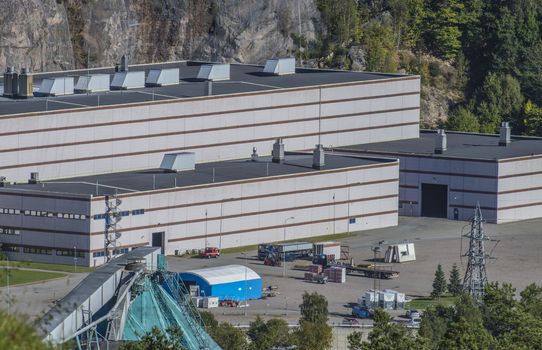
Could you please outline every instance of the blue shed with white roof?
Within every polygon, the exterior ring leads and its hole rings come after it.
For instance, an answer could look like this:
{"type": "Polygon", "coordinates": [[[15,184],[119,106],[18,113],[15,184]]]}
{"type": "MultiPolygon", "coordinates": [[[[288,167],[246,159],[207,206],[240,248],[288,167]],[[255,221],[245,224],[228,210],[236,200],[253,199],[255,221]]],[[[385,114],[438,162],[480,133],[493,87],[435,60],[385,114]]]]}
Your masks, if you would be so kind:
{"type": "Polygon", "coordinates": [[[241,265],[228,265],[224,266],[214,267],[188,271],[180,273],[179,276],[186,285],[194,284],[199,286],[201,296],[212,296],[217,297],[221,300],[228,299],[243,301],[249,299],[259,299],[262,295],[262,279],[258,274],[248,267],[241,265]]]}

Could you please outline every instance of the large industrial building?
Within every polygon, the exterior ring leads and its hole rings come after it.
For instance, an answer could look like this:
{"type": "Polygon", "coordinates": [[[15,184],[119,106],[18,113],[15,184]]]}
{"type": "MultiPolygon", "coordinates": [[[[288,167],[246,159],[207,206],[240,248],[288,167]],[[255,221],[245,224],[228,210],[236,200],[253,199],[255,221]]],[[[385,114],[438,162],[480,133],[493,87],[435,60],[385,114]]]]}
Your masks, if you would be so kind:
{"type": "Polygon", "coordinates": [[[352,154],[382,156],[400,159],[400,183],[399,214],[407,216],[422,216],[439,217],[458,220],[468,220],[473,214],[474,207],[479,203],[486,220],[496,223],[502,223],[542,217],[542,138],[511,136],[509,126],[504,122],[499,135],[478,134],[451,132],[422,131],[419,138],[340,147],[334,150],[352,154]]]}
{"type": "Polygon", "coordinates": [[[224,248],[312,236],[370,229],[397,225],[397,214],[399,163],[395,159],[324,154],[319,147],[314,153],[287,153],[283,158],[278,151],[273,157],[254,155],[248,159],[203,163],[190,166],[190,157],[185,154],[177,155],[184,162],[182,171],[171,171],[176,161],[168,162],[168,155],[162,163],[167,169],[153,169],[69,178],[52,181],[36,181],[4,185],[0,190],[1,215],[0,222],[2,249],[9,255],[10,259],[91,266],[102,264],[105,260],[104,242],[105,228],[113,215],[121,218],[115,228],[114,254],[124,253],[135,247],[151,245],[161,247],[165,254],[174,254],[210,246],[224,248]],[[108,211],[106,202],[113,203],[115,215],[108,211]]]}
{"type": "Polygon", "coordinates": [[[206,65],[199,62],[184,61],[164,64],[132,66],[118,72],[108,69],[91,70],[90,79],[86,70],[55,73],[34,74],[33,81],[38,90],[34,95],[45,96],[16,101],[0,97],[0,175],[10,181],[28,180],[31,172],[38,172],[41,179],[48,179],[153,168],[158,167],[164,153],[187,151],[195,152],[197,163],[247,157],[247,150],[256,147],[261,154],[268,152],[277,136],[285,139],[288,151],[309,150],[316,144],[335,146],[418,137],[419,128],[420,84],[419,76],[295,68],[283,73],[252,65],[206,65]],[[111,83],[100,87],[105,74],[109,74],[111,83]],[[93,78],[97,86],[90,86],[93,78]],[[168,75],[162,82],[161,75],[168,75]],[[73,76],[80,76],[76,83],[73,76]]]}

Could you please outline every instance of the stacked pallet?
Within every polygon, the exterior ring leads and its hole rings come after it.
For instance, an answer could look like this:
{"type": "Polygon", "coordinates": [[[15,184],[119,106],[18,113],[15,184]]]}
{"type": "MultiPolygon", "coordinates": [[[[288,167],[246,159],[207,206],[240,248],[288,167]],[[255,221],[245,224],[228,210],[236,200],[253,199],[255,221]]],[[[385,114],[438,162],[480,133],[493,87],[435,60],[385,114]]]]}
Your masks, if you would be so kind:
{"type": "Polygon", "coordinates": [[[325,270],[325,273],[328,278],[329,282],[341,283],[345,283],[346,281],[346,269],[343,267],[335,267],[335,266],[325,270]]]}
{"type": "Polygon", "coordinates": [[[322,273],[322,266],[320,265],[310,265],[309,268],[309,272],[313,273],[318,274],[322,273]]]}

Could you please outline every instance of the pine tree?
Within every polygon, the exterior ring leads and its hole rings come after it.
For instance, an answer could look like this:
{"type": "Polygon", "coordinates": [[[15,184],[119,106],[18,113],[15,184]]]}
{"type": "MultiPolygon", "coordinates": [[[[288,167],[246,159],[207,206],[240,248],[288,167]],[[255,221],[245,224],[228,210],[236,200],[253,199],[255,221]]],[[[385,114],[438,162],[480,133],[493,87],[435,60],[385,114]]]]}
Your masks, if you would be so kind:
{"type": "Polygon", "coordinates": [[[431,296],[433,298],[440,298],[446,291],[446,284],[447,284],[444,273],[443,274],[442,268],[440,264],[438,264],[437,269],[435,273],[435,278],[432,285],[433,289],[431,296]]]}
{"type": "Polygon", "coordinates": [[[450,272],[449,283],[447,287],[449,293],[450,293],[455,296],[459,295],[462,291],[462,287],[460,278],[459,271],[456,264],[454,263],[450,272]]]}

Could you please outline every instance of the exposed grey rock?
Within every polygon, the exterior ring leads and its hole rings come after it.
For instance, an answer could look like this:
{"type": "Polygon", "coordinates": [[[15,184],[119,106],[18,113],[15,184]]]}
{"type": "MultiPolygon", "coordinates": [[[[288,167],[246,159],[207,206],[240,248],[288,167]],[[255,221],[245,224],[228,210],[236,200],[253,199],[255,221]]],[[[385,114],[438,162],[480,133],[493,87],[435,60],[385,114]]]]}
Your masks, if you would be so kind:
{"type": "Polygon", "coordinates": [[[351,69],[353,70],[357,70],[362,71],[366,69],[366,50],[361,46],[353,46],[349,48],[348,55],[351,60],[352,60],[352,64],[351,69]]]}
{"type": "MultiPolygon", "coordinates": [[[[8,64],[17,66],[28,65],[37,71],[87,67],[87,52],[90,52],[90,66],[110,66],[119,61],[122,55],[126,54],[132,63],[140,63],[187,59],[194,59],[262,64],[268,57],[292,55],[289,51],[296,46],[290,34],[299,32],[298,2],[282,0],[122,0],[102,0],[98,1],[60,0],[6,0],[0,15],[0,70],[8,64]]],[[[314,39],[320,19],[314,0],[300,0],[301,34],[310,40],[314,39]]]]}

